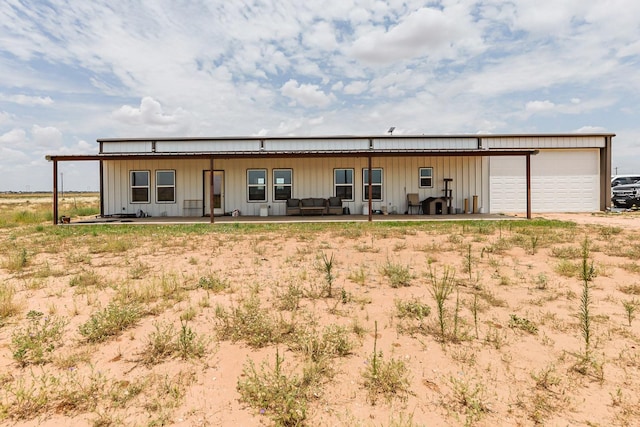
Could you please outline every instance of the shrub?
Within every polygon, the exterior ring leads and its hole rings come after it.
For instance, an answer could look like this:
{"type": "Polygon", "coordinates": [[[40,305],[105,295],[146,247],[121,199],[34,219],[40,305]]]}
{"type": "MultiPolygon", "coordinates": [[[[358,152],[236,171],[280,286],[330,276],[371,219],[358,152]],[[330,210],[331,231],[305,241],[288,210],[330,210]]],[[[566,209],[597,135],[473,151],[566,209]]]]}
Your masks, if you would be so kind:
{"type": "Polygon", "coordinates": [[[198,287],[207,290],[217,293],[221,292],[229,288],[229,284],[226,279],[222,279],[216,275],[212,274],[208,274],[210,275],[200,277],[198,283],[198,287]]]}
{"type": "Polygon", "coordinates": [[[123,331],[136,324],[141,317],[141,312],[140,307],[136,304],[117,304],[112,302],[103,310],[93,314],[86,322],[79,327],[79,332],[90,342],[101,342],[107,340],[109,337],[118,335],[123,331]]]}
{"type": "Polygon", "coordinates": [[[410,283],[413,277],[409,270],[409,266],[404,266],[398,263],[394,263],[389,260],[388,259],[386,263],[381,269],[381,273],[389,279],[391,287],[396,288],[407,286],[410,286],[410,283]]]}
{"type": "Polygon", "coordinates": [[[382,352],[378,352],[377,347],[377,322],[376,320],[374,334],[374,347],[372,357],[367,360],[367,365],[362,374],[364,381],[364,386],[368,393],[369,402],[374,406],[377,402],[378,396],[383,395],[389,403],[395,396],[405,401],[411,392],[409,386],[410,385],[408,368],[402,360],[396,360],[392,358],[388,361],[384,360],[382,352]]]}
{"type": "Polygon", "coordinates": [[[23,367],[30,364],[43,364],[50,361],[52,352],[62,344],[62,336],[64,329],[68,322],[55,316],[44,316],[43,312],[35,311],[29,311],[27,314],[27,327],[16,329],[12,335],[11,345],[14,359],[23,367]]]}
{"type": "Polygon", "coordinates": [[[237,385],[237,389],[241,396],[242,400],[261,413],[270,417],[276,425],[287,426],[297,426],[302,424],[306,418],[307,406],[306,388],[301,378],[295,375],[286,375],[282,369],[283,358],[276,352],[275,368],[271,369],[266,363],[262,364],[259,371],[255,368],[253,361],[249,360],[243,370],[243,374],[237,385]]]}
{"type": "Polygon", "coordinates": [[[510,314],[509,327],[515,329],[519,329],[527,332],[531,334],[537,334],[538,328],[534,323],[529,320],[525,318],[520,317],[514,314],[510,314]]]}

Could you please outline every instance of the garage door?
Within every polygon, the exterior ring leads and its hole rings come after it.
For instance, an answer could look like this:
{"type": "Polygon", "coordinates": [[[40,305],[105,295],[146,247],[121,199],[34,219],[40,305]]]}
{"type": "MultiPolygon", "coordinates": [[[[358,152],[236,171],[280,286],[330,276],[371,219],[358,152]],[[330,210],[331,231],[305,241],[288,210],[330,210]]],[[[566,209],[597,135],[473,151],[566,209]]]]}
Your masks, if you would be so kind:
{"type": "MultiPolygon", "coordinates": [[[[600,189],[599,182],[599,150],[541,150],[539,154],[531,157],[532,212],[587,212],[599,210],[600,189]]],[[[491,213],[508,212],[526,212],[526,161],[524,157],[495,157],[490,159],[490,209],[491,213]]]]}

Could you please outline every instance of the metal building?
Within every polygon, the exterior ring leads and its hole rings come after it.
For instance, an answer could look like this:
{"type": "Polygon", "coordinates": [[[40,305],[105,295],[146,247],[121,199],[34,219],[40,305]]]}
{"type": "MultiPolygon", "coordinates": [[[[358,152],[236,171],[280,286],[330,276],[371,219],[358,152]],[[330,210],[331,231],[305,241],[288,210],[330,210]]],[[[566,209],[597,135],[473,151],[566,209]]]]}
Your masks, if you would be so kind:
{"type": "Polygon", "coordinates": [[[57,223],[57,163],[63,161],[99,160],[101,216],[130,215],[140,211],[152,216],[209,216],[213,208],[214,216],[236,212],[249,215],[286,215],[287,199],[340,197],[344,208],[353,213],[385,212],[391,214],[403,214],[408,211],[407,194],[417,194],[420,201],[444,198],[451,214],[474,210],[486,213],[526,213],[529,218],[532,212],[579,212],[603,210],[610,206],[611,149],[614,133],[574,134],[395,136],[251,137],[210,138],[133,138],[99,139],[99,153],[94,155],[48,155],[47,159],[53,162],[54,202],[54,219],[57,223]]]}

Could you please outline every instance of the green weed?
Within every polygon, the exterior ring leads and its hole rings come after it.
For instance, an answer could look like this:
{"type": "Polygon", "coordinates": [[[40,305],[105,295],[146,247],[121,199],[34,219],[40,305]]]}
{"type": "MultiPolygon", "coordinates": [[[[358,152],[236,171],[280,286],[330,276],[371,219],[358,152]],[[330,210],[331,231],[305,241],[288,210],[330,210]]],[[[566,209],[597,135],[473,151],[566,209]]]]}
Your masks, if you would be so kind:
{"type": "Polygon", "coordinates": [[[112,302],[104,309],[95,313],[84,323],[79,328],[80,333],[88,342],[101,342],[119,334],[130,327],[136,324],[141,317],[141,308],[136,304],[119,304],[112,302]]]}
{"type": "Polygon", "coordinates": [[[413,276],[410,272],[409,266],[405,266],[398,263],[394,263],[387,259],[386,263],[381,269],[381,273],[389,279],[392,288],[397,288],[411,285],[411,281],[413,278],[413,276]]]}
{"type": "Polygon", "coordinates": [[[362,374],[364,381],[364,386],[368,393],[368,399],[372,406],[376,404],[380,395],[381,395],[389,402],[395,398],[405,401],[411,393],[409,375],[409,371],[403,360],[397,360],[392,358],[388,361],[384,360],[383,353],[377,350],[377,322],[376,320],[374,332],[374,347],[372,355],[367,361],[367,365],[362,374]]]}
{"type": "Polygon", "coordinates": [[[537,334],[539,328],[535,324],[526,318],[520,317],[514,314],[511,314],[508,326],[513,329],[518,329],[522,330],[531,334],[537,334]]]}
{"type": "Polygon", "coordinates": [[[237,384],[237,388],[242,400],[261,413],[271,418],[277,426],[296,426],[303,425],[307,415],[307,388],[301,378],[294,374],[286,375],[282,367],[284,360],[277,351],[274,368],[269,367],[267,363],[263,363],[258,371],[252,360],[248,361],[243,369],[243,374],[237,384]]]}
{"type": "Polygon", "coordinates": [[[13,354],[13,358],[23,367],[30,364],[43,364],[50,361],[54,350],[58,347],[62,345],[62,340],[64,329],[69,321],[53,316],[44,316],[43,312],[33,311],[27,312],[27,327],[19,328],[13,332],[11,342],[11,349],[13,354]]]}

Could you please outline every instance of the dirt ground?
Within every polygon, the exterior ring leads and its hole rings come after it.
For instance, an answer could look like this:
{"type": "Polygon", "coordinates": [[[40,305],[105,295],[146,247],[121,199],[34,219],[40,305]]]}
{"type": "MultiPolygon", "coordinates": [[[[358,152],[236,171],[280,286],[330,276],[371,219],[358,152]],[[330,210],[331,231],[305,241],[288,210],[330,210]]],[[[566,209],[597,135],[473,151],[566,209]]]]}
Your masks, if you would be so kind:
{"type": "Polygon", "coordinates": [[[331,356],[318,382],[305,392],[306,413],[300,424],[314,426],[421,426],[640,425],[640,319],[626,309],[640,302],[640,215],[632,213],[546,214],[533,218],[564,221],[526,225],[526,221],[439,224],[415,223],[396,225],[342,224],[236,227],[229,225],[193,229],[153,226],[115,230],[102,226],[57,228],[50,226],[0,229],[0,276],[6,308],[8,298],[17,309],[0,319],[0,423],[7,425],[149,425],[220,426],[274,425],[282,408],[252,406],[241,394],[239,384],[250,376],[249,363],[273,373],[277,356],[284,358],[279,369],[289,378],[304,375],[309,363],[299,336],[340,326],[352,344],[348,353],[331,356]],[[29,311],[65,321],[62,341],[52,346],[44,363],[20,365],[15,337],[29,326],[29,311]],[[135,323],[103,341],[91,342],[81,332],[90,319],[114,301],[137,301],[145,311],[135,323]],[[173,353],[149,363],[146,358],[153,335],[161,325],[189,329],[207,342],[205,353],[184,359],[173,353]],[[249,330],[243,335],[225,334],[223,313],[238,312],[249,301],[257,302],[263,323],[285,322],[289,330],[258,345],[251,340],[272,332],[249,330]],[[405,368],[407,383],[389,395],[373,395],[364,377],[375,359],[405,368]],[[596,275],[590,283],[588,358],[581,313],[584,288],[579,272],[585,238],[596,275]],[[453,275],[454,290],[443,303],[446,334],[442,337],[434,289],[447,272],[453,275]],[[427,305],[431,312],[423,319],[402,315],[409,303],[427,305]],[[333,257],[331,295],[327,293],[326,261],[333,257]],[[22,254],[27,260],[19,267],[14,260],[22,254]],[[404,282],[398,284],[392,272],[401,273],[404,282]],[[205,285],[222,282],[222,290],[205,285]]]}

